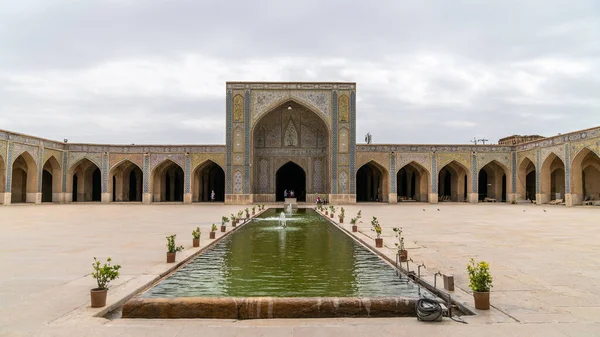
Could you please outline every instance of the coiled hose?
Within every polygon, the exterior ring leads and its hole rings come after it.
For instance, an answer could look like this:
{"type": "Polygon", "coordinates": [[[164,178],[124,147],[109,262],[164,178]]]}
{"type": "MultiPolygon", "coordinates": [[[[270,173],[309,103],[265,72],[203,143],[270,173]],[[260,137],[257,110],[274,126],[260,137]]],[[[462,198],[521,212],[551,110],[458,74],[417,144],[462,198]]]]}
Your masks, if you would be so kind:
{"type": "Polygon", "coordinates": [[[430,299],[426,298],[422,298],[418,300],[416,307],[417,315],[418,320],[423,321],[441,321],[443,313],[441,305],[437,301],[430,299]]]}

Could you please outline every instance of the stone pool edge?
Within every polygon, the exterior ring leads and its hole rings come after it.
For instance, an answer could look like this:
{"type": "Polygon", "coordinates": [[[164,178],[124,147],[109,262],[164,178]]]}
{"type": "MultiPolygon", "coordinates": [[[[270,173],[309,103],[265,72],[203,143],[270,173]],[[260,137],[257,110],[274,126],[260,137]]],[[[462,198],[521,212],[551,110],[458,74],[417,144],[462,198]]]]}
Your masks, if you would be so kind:
{"type": "Polygon", "coordinates": [[[201,318],[224,319],[239,319],[304,318],[361,317],[416,317],[416,303],[418,299],[403,297],[372,297],[368,298],[350,297],[216,297],[143,298],[138,297],[127,302],[123,307],[122,318],[170,319],[177,318],[182,319],[201,318]]]}

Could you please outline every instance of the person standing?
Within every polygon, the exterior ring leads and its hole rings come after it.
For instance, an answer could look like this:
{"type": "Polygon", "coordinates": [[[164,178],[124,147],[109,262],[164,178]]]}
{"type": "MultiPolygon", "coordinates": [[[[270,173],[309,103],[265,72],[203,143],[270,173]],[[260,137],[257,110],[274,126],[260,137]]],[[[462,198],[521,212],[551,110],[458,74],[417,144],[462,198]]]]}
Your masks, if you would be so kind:
{"type": "Polygon", "coordinates": [[[211,190],[211,202],[214,202],[215,200],[215,194],[214,190],[215,189],[211,190]]]}

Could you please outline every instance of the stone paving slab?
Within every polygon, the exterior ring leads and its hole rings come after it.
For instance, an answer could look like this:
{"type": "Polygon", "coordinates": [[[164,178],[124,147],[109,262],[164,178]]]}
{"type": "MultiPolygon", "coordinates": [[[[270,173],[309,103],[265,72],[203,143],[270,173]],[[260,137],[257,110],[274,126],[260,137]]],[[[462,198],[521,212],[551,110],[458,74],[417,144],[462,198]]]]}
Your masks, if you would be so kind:
{"type": "Polygon", "coordinates": [[[471,324],[465,325],[447,320],[440,324],[424,324],[412,318],[376,319],[274,320],[231,321],[227,320],[108,320],[93,316],[102,310],[89,308],[89,289],[95,286],[90,276],[92,257],[104,258],[109,256],[123,266],[122,275],[109,292],[109,305],[120,301],[173,267],[165,263],[165,235],[177,234],[177,242],[187,249],[178,256],[178,262],[196,252],[191,246],[191,231],[198,225],[202,231],[201,246],[209,244],[208,233],[212,222],[219,224],[221,215],[228,215],[246,207],[217,204],[177,205],[87,205],[0,206],[0,336],[193,336],[201,332],[202,336],[327,336],[345,334],[351,336],[369,335],[488,336],[600,336],[600,243],[597,239],[600,208],[578,207],[574,208],[494,204],[467,205],[449,203],[434,205],[416,203],[395,205],[376,204],[345,206],[348,221],[361,208],[363,212],[363,222],[357,237],[367,241],[375,238],[368,223],[376,215],[383,227],[385,248],[379,251],[392,258],[395,253],[393,227],[402,226],[411,259],[410,270],[416,270],[416,263],[424,263],[423,276],[431,282],[436,271],[455,275],[456,289],[452,297],[467,305],[472,305],[465,268],[470,257],[489,261],[495,281],[491,298],[494,309],[464,318],[471,324]]]}

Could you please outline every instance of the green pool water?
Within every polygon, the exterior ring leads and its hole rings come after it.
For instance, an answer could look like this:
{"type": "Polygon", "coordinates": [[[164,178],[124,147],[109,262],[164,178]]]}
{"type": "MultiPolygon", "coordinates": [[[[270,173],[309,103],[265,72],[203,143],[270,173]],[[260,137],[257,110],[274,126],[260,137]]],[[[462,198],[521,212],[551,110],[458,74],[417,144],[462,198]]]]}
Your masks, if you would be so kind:
{"type": "MultiPolygon", "coordinates": [[[[337,228],[311,209],[298,209],[288,216],[286,228],[279,226],[279,216],[283,209],[269,209],[257,218],[227,237],[142,295],[150,298],[173,297],[255,297],[263,296],[276,297],[372,297],[395,296],[419,297],[418,285],[397,276],[395,270],[380,258],[337,228]]],[[[433,296],[421,289],[422,295],[433,296]]]]}

